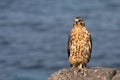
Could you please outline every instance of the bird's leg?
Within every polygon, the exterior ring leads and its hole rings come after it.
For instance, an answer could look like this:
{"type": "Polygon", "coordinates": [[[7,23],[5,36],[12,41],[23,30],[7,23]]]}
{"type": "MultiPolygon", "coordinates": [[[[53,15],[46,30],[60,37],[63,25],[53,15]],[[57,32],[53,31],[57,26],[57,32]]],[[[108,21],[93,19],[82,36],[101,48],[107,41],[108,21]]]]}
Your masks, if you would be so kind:
{"type": "Polygon", "coordinates": [[[85,71],[87,71],[86,66],[84,66],[82,70],[85,71]]]}
{"type": "Polygon", "coordinates": [[[86,71],[86,66],[85,68],[84,64],[80,63],[78,67],[81,72],[82,70],[82,72],[86,71]]]}
{"type": "Polygon", "coordinates": [[[74,69],[75,67],[76,69],[76,65],[75,65],[70,66],[74,69]]]}
{"type": "Polygon", "coordinates": [[[80,65],[78,67],[81,72],[82,69],[82,64],[80,62],[80,65]]]}

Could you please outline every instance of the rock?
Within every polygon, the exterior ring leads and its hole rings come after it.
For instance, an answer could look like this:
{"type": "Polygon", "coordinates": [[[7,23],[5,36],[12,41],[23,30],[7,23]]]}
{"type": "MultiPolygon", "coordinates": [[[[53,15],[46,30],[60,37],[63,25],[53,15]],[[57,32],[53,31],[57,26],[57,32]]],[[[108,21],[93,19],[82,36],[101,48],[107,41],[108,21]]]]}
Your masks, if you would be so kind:
{"type": "Polygon", "coordinates": [[[86,71],[82,72],[84,71],[80,71],[77,69],[73,69],[71,68],[67,69],[65,68],[54,73],[47,79],[50,80],[120,80],[120,70],[115,69],[111,68],[103,68],[97,67],[93,67],[91,68],[87,68],[86,71]]]}
{"type": "Polygon", "coordinates": [[[120,70],[117,70],[116,74],[113,78],[112,80],[120,80],[120,70]]]}

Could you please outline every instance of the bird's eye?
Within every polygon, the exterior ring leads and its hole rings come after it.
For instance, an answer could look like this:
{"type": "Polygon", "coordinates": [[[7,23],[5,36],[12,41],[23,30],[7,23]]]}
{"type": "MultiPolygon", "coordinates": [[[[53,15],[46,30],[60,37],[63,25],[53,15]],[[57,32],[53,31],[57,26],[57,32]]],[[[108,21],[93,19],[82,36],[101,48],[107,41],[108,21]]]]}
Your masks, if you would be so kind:
{"type": "Polygon", "coordinates": [[[81,25],[84,26],[85,26],[85,24],[82,20],[81,22],[81,25]]]}

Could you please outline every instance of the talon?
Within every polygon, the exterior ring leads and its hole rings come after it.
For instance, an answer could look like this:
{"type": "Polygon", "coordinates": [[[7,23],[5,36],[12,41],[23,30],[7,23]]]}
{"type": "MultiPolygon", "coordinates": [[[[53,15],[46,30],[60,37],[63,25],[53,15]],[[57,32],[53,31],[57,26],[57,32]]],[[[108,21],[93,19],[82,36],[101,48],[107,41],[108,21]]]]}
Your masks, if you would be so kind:
{"type": "Polygon", "coordinates": [[[87,71],[85,66],[84,68],[82,64],[81,64],[78,66],[79,70],[79,71],[83,72],[87,71]]]}

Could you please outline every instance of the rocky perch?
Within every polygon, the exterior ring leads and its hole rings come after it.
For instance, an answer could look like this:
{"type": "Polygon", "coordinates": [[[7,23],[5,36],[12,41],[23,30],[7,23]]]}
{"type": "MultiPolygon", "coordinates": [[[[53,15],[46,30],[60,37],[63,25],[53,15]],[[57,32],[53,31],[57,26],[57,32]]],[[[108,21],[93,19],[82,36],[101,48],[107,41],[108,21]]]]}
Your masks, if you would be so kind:
{"type": "Polygon", "coordinates": [[[87,68],[85,72],[82,72],[77,69],[71,69],[73,68],[65,69],[65,68],[54,73],[47,79],[50,80],[120,80],[120,70],[115,69],[111,68],[103,68],[97,67],[93,67],[91,68],[87,68]]]}

